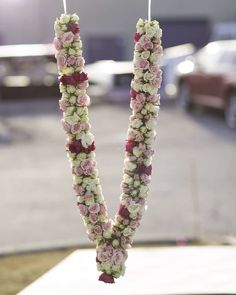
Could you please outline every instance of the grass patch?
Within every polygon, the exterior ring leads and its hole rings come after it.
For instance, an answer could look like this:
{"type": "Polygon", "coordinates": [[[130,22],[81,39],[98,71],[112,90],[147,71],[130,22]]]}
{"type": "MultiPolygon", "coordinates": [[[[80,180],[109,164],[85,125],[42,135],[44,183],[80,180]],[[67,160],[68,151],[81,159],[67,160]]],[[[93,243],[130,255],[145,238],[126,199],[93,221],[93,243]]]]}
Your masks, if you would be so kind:
{"type": "Polygon", "coordinates": [[[62,250],[39,252],[6,256],[0,257],[0,295],[14,295],[28,285],[47,271],[59,262],[73,251],[76,249],[66,249],[62,250]]]}

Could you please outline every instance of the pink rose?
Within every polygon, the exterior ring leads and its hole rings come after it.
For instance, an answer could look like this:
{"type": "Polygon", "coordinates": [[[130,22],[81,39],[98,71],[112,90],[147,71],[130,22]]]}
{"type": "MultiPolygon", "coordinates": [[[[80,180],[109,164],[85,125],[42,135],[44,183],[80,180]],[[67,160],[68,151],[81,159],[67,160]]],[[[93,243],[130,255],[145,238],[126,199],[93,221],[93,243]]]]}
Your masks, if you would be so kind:
{"type": "Polygon", "coordinates": [[[64,67],[66,64],[66,58],[64,54],[60,53],[59,52],[56,56],[58,68],[60,69],[64,67]]]}
{"type": "Polygon", "coordinates": [[[90,213],[98,213],[100,210],[100,205],[97,203],[90,205],[88,209],[90,213]]]}
{"type": "Polygon", "coordinates": [[[122,252],[118,250],[115,250],[113,255],[112,257],[112,261],[117,265],[122,263],[124,257],[122,252]]]}
{"type": "Polygon", "coordinates": [[[153,47],[153,52],[155,52],[159,54],[163,54],[163,47],[162,46],[158,44],[154,44],[153,47]]]}
{"type": "Polygon", "coordinates": [[[152,85],[155,87],[159,88],[161,84],[161,78],[156,78],[150,81],[151,86],[152,85]]]}
{"type": "Polygon", "coordinates": [[[105,214],[107,212],[107,208],[102,204],[100,206],[100,210],[101,214],[105,214]]]}
{"type": "Polygon", "coordinates": [[[81,132],[82,128],[81,129],[81,124],[77,123],[73,125],[72,125],[71,129],[71,133],[74,134],[79,134],[81,132]]]}
{"type": "Polygon", "coordinates": [[[76,65],[76,60],[78,59],[74,56],[70,56],[67,58],[67,62],[68,66],[72,66],[76,65]]]}
{"type": "Polygon", "coordinates": [[[73,187],[76,193],[76,194],[80,196],[84,194],[84,188],[82,186],[78,185],[74,185],[73,187]]]}
{"type": "Polygon", "coordinates": [[[93,233],[88,233],[88,237],[90,241],[95,241],[96,239],[96,235],[93,233]]]}
{"type": "Polygon", "coordinates": [[[107,222],[102,224],[102,227],[104,231],[110,230],[112,228],[112,224],[110,220],[107,222]]]}
{"type": "Polygon", "coordinates": [[[152,42],[148,42],[150,43],[145,43],[147,44],[143,45],[143,49],[146,50],[152,50],[153,48],[153,43],[152,42]]]}
{"type": "Polygon", "coordinates": [[[151,42],[151,39],[146,35],[142,35],[139,40],[139,42],[142,47],[147,44],[151,42]]]}
{"type": "Polygon", "coordinates": [[[135,42],[135,51],[142,51],[142,49],[143,49],[141,44],[139,43],[141,42],[137,42],[136,44],[135,42]]]}
{"type": "Polygon", "coordinates": [[[157,74],[159,72],[159,68],[156,64],[152,64],[150,67],[150,72],[153,74],[157,74]]]}
{"type": "Polygon", "coordinates": [[[83,67],[85,63],[85,61],[83,57],[81,56],[77,56],[79,57],[76,57],[75,65],[79,67],[83,67]]]}
{"type": "Polygon", "coordinates": [[[131,101],[130,105],[133,110],[137,112],[138,112],[143,108],[143,104],[142,104],[139,102],[135,100],[131,100],[131,101]]]}
{"type": "Polygon", "coordinates": [[[53,41],[54,46],[56,50],[60,50],[61,48],[61,43],[59,39],[55,37],[53,41]]]}
{"type": "Polygon", "coordinates": [[[82,216],[86,216],[88,213],[88,211],[87,206],[83,205],[84,204],[79,204],[78,206],[80,213],[82,216]]]}
{"type": "Polygon", "coordinates": [[[136,63],[135,65],[137,68],[145,70],[149,68],[149,61],[145,59],[139,59],[136,63]]]}
{"type": "Polygon", "coordinates": [[[89,106],[90,102],[90,97],[86,94],[82,94],[84,95],[80,95],[77,99],[78,104],[82,106],[89,106]]]}
{"type": "Polygon", "coordinates": [[[74,34],[70,31],[65,33],[64,33],[61,38],[61,41],[63,45],[68,45],[72,43],[74,39],[74,34]]]}
{"type": "Polygon", "coordinates": [[[139,93],[138,95],[137,93],[136,100],[136,101],[142,104],[144,104],[146,99],[146,97],[144,93],[139,93]]]}
{"type": "Polygon", "coordinates": [[[60,101],[59,99],[59,106],[62,111],[66,111],[67,107],[69,107],[69,103],[65,100],[61,99],[60,101]]]}
{"type": "Polygon", "coordinates": [[[80,32],[80,29],[78,24],[76,23],[69,23],[68,26],[68,30],[72,32],[74,34],[79,36],[80,32]]]}
{"type": "Polygon", "coordinates": [[[150,96],[146,99],[150,102],[159,104],[160,102],[160,95],[159,94],[155,94],[150,96]]]}
{"type": "Polygon", "coordinates": [[[145,184],[149,184],[151,180],[151,177],[146,174],[141,174],[141,178],[144,183],[145,184]]]}
{"type": "Polygon", "coordinates": [[[84,81],[80,83],[79,83],[78,87],[80,88],[78,89],[84,90],[88,88],[89,84],[87,80],[85,81],[84,81]]]}
{"type": "Polygon", "coordinates": [[[109,260],[109,255],[101,249],[99,249],[97,254],[97,258],[100,262],[104,262],[108,260],[109,260]]]}
{"type": "Polygon", "coordinates": [[[93,213],[92,212],[89,216],[90,221],[94,224],[97,223],[98,219],[98,215],[93,213]]]}
{"type": "Polygon", "coordinates": [[[94,226],[93,230],[96,235],[101,235],[102,233],[102,227],[99,225],[95,225],[97,226],[94,226]]]}
{"type": "Polygon", "coordinates": [[[62,118],[61,122],[63,129],[67,132],[65,133],[69,133],[71,129],[71,125],[68,123],[63,119],[62,118]]]}

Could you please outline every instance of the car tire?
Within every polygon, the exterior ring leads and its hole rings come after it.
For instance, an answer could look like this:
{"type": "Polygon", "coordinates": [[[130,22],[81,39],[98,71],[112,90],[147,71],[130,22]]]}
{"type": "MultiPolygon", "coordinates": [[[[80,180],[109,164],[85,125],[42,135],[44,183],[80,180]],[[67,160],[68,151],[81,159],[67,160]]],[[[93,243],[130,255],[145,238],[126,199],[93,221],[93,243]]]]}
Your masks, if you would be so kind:
{"type": "Polygon", "coordinates": [[[225,120],[227,124],[230,128],[236,128],[236,93],[234,93],[229,96],[227,105],[225,109],[225,120]]]}
{"type": "Polygon", "coordinates": [[[179,106],[188,111],[189,110],[191,109],[192,105],[191,100],[191,96],[190,87],[185,83],[181,83],[179,87],[178,99],[177,100],[179,106]]]}

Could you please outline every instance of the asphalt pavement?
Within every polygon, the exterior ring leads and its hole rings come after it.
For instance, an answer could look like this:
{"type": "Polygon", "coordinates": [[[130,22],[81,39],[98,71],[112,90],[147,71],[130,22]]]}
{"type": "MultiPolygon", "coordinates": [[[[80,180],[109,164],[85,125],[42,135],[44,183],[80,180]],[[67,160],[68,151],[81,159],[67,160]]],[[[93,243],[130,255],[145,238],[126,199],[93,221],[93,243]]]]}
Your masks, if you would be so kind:
{"type": "MultiPolygon", "coordinates": [[[[153,176],[148,203],[148,210],[144,216],[142,224],[136,235],[135,242],[148,241],[152,242],[170,240],[180,242],[190,239],[200,238],[215,241],[235,242],[236,230],[236,131],[228,129],[221,114],[214,112],[197,110],[189,115],[176,108],[174,104],[162,104],[157,129],[156,152],[153,164],[153,176]]],[[[56,99],[36,101],[0,102],[0,133],[4,134],[0,140],[0,253],[89,244],[82,221],[76,208],[76,201],[72,188],[72,178],[64,147],[65,135],[60,124],[61,114],[56,99]]],[[[90,113],[93,131],[96,137],[98,166],[103,189],[111,217],[114,216],[119,200],[124,154],[124,147],[130,110],[128,105],[103,104],[91,106],[90,113]]]]}

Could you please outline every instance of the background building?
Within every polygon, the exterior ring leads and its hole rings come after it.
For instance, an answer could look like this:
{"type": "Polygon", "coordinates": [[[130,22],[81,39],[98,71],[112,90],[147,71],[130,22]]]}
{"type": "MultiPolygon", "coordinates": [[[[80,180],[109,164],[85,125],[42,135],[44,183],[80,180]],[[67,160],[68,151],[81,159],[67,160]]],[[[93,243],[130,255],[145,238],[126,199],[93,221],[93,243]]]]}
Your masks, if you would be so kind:
{"type": "MultiPolygon", "coordinates": [[[[145,18],[147,15],[147,0],[121,0],[117,1],[113,0],[103,0],[95,1],[82,0],[78,1],[68,1],[68,12],[77,12],[81,18],[82,33],[85,47],[87,47],[86,54],[89,61],[106,58],[123,59],[130,59],[132,55],[132,47],[130,43],[137,19],[140,17],[145,18]]],[[[236,15],[235,11],[236,5],[235,0],[214,0],[214,6],[212,0],[167,0],[163,1],[159,0],[153,0],[152,8],[152,15],[159,19],[165,31],[167,37],[162,39],[165,47],[187,42],[192,42],[199,46],[203,45],[207,40],[211,33],[211,23],[223,21],[232,21],[236,20],[236,15]],[[178,34],[181,30],[182,34],[178,34]]],[[[63,10],[62,5],[62,1],[54,0],[14,0],[10,1],[6,0],[1,0],[0,5],[0,43],[5,44],[34,43],[44,43],[51,42],[53,35],[53,24],[54,20],[63,10]]]]}

